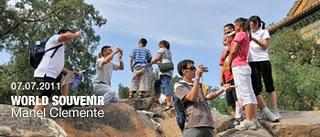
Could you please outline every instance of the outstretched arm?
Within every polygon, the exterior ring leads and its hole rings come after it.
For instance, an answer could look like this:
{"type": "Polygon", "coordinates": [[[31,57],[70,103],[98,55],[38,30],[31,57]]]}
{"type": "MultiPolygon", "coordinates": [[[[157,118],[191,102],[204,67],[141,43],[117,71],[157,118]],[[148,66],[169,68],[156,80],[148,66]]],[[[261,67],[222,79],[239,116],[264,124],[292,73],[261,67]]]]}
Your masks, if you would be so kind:
{"type": "Polygon", "coordinates": [[[150,64],[156,64],[159,60],[160,62],[160,60],[162,57],[162,53],[158,52],[160,53],[157,53],[156,57],[152,60],[150,64]]]}
{"type": "Polygon", "coordinates": [[[222,87],[216,91],[212,93],[210,93],[207,95],[206,96],[207,101],[208,100],[212,100],[219,96],[220,95],[224,92],[230,89],[230,84],[224,84],[226,85],[222,85],[224,86],[222,87]]]}
{"type": "Polygon", "coordinates": [[[123,70],[124,68],[124,66],[122,58],[123,53],[121,50],[118,54],[119,61],[119,65],[116,65],[117,69],[119,70],[123,70]]]}
{"type": "Polygon", "coordinates": [[[58,40],[58,42],[62,43],[67,42],[69,42],[76,38],[80,37],[81,35],[81,33],[79,32],[71,33],[73,32],[68,32],[61,34],[58,40]]]}
{"type": "Polygon", "coordinates": [[[115,51],[106,57],[104,57],[106,58],[102,57],[102,64],[105,64],[111,62],[112,58],[113,60],[114,55],[120,52],[121,52],[121,51],[118,47],[115,51]]]}

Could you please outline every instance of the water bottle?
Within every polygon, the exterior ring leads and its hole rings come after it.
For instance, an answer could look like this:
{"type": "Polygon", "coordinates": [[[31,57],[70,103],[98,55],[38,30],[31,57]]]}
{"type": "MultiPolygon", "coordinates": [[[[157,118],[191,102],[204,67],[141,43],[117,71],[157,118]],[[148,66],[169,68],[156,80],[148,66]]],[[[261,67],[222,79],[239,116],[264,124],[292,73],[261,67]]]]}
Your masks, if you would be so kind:
{"type": "Polygon", "coordinates": [[[82,78],[82,74],[80,73],[81,74],[77,75],[71,89],[74,93],[78,88],[81,82],[82,78]]]}

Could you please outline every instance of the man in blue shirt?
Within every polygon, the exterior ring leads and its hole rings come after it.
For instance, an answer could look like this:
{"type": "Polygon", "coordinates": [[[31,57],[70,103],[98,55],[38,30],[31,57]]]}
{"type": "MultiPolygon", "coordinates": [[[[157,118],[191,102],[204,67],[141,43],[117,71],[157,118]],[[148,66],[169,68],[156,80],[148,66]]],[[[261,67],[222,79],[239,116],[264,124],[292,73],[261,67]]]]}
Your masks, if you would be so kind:
{"type": "Polygon", "coordinates": [[[145,48],[147,43],[147,41],[145,38],[141,38],[138,45],[139,46],[134,49],[133,49],[130,55],[131,60],[130,61],[131,70],[133,73],[133,77],[131,83],[130,90],[129,99],[133,97],[134,94],[138,91],[139,91],[139,97],[142,98],[143,98],[145,93],[149,91],[150,91],[152,78],[151,80],[149,76],[148,78],[149,73],[152,73],[150,69],[148,69],[148,62],[149,62],[153,59],[149,50],[145,48]]]}

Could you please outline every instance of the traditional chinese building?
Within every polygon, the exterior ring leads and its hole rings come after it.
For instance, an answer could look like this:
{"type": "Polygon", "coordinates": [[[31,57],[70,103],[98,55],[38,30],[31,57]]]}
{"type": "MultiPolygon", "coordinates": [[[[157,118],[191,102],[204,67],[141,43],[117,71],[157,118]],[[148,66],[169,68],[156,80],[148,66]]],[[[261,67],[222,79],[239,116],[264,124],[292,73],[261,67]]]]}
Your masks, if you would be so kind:
{"type": "Polygon", "coordinates": [[[308,38],[312,37],[316,40],[319,45],[320,43],[320,0],[297,0],[285,18],[281,21],[273,25],[269,29],[270,33],[272,34],[276,32],[278,30],[287,27],[292,28],[296,30],[300,30],[301,33],[304,38],[308,38]]]}

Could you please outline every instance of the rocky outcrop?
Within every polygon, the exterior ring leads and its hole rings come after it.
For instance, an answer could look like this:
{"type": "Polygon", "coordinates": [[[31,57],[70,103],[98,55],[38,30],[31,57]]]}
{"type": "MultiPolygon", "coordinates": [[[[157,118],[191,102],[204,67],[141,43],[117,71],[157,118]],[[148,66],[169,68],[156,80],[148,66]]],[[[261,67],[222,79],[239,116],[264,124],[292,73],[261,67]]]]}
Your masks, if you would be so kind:
{"type": "Polygon", "coordinates": [[[28,108],[25,108],[17,107],[9,105],[0,105],[0,136],[24,136],[51,137],[66,137],[67,135],[65,131],[51,119],[39,117],[30,117],[26,118],[16,117],[12,117],[12,110],[18,111],[19,108],[22,111],[32,111],[28,108]]]}
{"type": "MultiPolygon", "coordinates": [[[[140,117],[134,109],[134,108],[124,103],[120,103],[116,104],[109,104],[102,107],[94,107],[98,110],[104,110],[104,117],[100,118],[79,118],[75,117],[59,118],[55,119],[56,123],[62,127],[70,137],[112,137],[159,137],[160,135],[153,129],[151,127],[146,120],[140,117]]],[[[87,108],[81,107],[72,108],[72,110],[83,109],[93,109],[93,107],[88,107],[87,108]]]]}
{"type": "Polygon", "coordinates": [[[231,122],[232,118],[230,116],[222,114],[217,111],[212,111],[212,114],[215,126],[214,133],[215,134],[216,134],[223,131],[227,130],[229,126],[232,121],[231,122]]]}
{"type": "MultiPolygon", "coordinates": [[[[178,137],[182,136],[181,132],[177,125],[174,110],[164,111],[160,104],[152,103],[152,99],[148,98],[141,100],[129,100],[125,103],[109,104],[101,106],[74,107],[68,110],[92,110],[94,109],[104,111],[104,117],[96,117],[82,118],[78,117],[52,118],[35,117],[23,118],[12,117],[12,109],[18,109],[30,111],[30,108],[24,108],[7,105],[0,105],[0,136],[39,136],[62,137],[68,136],[73,137],[127,137],[178,137]]],[[[256,130],[238,131],[235,129],[227,129],[232,121],[230,116],[221,114],[214,110],[212,113],[215,125],[215,137],[274,137],[272,136],[279,137],[320,137],[320,111],[281,111],[282,119],[279,123],[273,123],[266,121],[260,121],[261,127],[256,130]]],[[[53,106],[48,106],[49,108],[53,106]]]]}
{"type": "Polygon", "coordinates": [[[261,121],[261,123],[273,136],[280,137],[320,137],[320,111],[284,111],[281,113],[282,117],[281,121],[277,123],[274,123],[266,121],[261,121]]]}
{"type": "MultiPolygon", "coordinates": [[[[182,136],[182,135],[181,131],[176,122],[176,118],[174,117],[167,119],[160,123],[160,130],[162,135],[166,137],[178,137],[182,136]]],[[[228,129],[228,126],[231,120],[231,117],[227,115],[224,115],[216,111],[212,111],[212,114],[215,125],[215,131],[214,129],[215,134],[219,132],[220,132],[224,131],[228,129]]]]}
{"type": "Polygon", "coordinates": [[[234,127],[233,129],[229,129],[225,131],[219,133],[214,136],[217,137],[273,137],[266,129],[262,128],[260,128],[256,130],[251,130],[241,131],[237,131],[234,127]]]}
{"type": "Polygon", "coordinates": [[[150,110],[151,108],[154,104],[153,101],[154,103],[155,99],[154,97],[147,97],[149,98],[135,99],[136,98],[132,99],[126,100],[123,102],[125,103],[133,107],[134,107],[135,110],[150,110]]]}
{"type": "Polygon", "coordinates": [[[168,119],[167,119],[161,122],[160,125],[160,132],[162,136],[167,137],[182,137],[182,135],[181,131],[176,122],[176,119],[174,118],[170,118],[168,119]]]}
{"type": "Polygon", "coordinates": [[[282,111],[281,113],[282,117],[281,121],[275,123],[267,121],[261,120],[260,121],[261,127],[257,130],[238,131],[234,129],[230,129],[219,133],[215,136],[220,137],[240,137],[244,136],[253,137],[320,137],[320,111],[282,111]]]}

